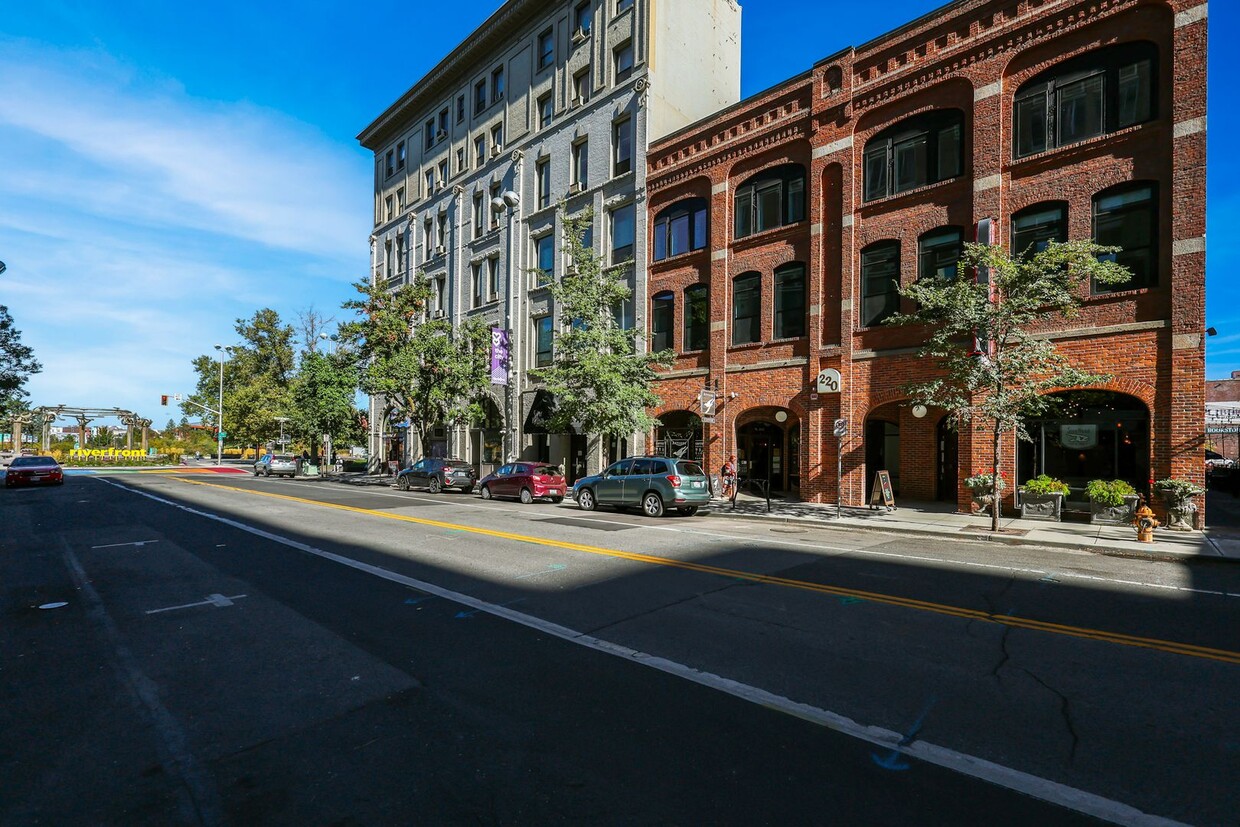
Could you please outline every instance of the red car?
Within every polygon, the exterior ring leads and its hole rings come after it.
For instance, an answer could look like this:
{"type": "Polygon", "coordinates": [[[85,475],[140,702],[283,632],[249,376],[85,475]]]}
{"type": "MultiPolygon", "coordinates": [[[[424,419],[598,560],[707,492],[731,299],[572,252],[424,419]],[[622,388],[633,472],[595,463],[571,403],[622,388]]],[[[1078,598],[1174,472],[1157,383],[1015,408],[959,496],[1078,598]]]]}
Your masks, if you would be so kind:
{"type": "Polygon", "coordinates": [[[482,479],[480,483],[480,492],[483,499],[490,499],[494,497],[518,497],[522,503],[529,503],[536,499],[546,498],[555,503],[559,503],[565,498],[567,487],[565,479],[558,467],[540,463],[519,462],[505,465],[482,479]]]}
{"type": "Polygon", "coordinates": [[[64,481],[64,474],[62,468],[55,458],[47,456],[22,456],[13,459],[5,474],[5,488],[23,485],[38,485],[43,484],[62,485],[64,481]]]}

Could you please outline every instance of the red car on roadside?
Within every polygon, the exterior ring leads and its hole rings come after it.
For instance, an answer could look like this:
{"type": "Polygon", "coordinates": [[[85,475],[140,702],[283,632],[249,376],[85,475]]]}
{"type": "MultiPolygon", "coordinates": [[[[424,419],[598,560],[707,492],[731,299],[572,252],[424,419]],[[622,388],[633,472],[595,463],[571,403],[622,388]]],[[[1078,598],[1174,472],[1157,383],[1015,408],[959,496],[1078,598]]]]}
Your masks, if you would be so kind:
{"type": "Polygon", "coordinates": [[[21,456],[13,459],[7,468],[5,475],[5,488],[23,485],[40,485],[44,484],[59,485],[64,484],[64,474],[62,468],[55,458],[48,456],[21,456]]]}
{"type": "Polygon", "coordinates": [[[482,498],[487,499],[494,497],[517,497],[523,503],[530,503],[537,499],[547,498],[553,503],[559,503],[564,499],[567,489],[566,481],[559,467],[537,462],[518,462],[505,465],[483,478],[479,484],[482,498]]]}

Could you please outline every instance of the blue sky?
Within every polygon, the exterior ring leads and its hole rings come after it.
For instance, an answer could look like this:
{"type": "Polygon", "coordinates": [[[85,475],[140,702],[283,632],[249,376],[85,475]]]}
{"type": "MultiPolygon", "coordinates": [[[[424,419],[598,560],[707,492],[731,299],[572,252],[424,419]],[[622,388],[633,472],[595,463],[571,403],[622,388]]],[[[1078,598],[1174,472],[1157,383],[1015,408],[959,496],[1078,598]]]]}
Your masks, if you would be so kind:
{"type": "MultiPolygon", "coordinates": [[[[159,407],[159,394],[192,391],[191,358],[234,340],[233,320],[268,305],[289,321],[310,307],[340,319],[350,283],[366,275],[370,224],[371,159],[353,137],[499,6],[499,0],[458,0],[452,3],[218,2],[197,6],[153,0],[38,0],[9,4],[0,20],[0,257],[9,267],[0,278],[0,297],[45,368],[29,385],[33,403],[132,408],[162,425],[177,409],[159,407]]],[[[938,0],[824,4],[823,0],[749,0],[743,3],[742,94],[750,95],[810,67],[815,60],[888,31],[942,5],[938,0]]],[[[1232,99],[1238,78],[1219,48],[1236,34],[1240,3],[1219,1],[1210,7],[1208,323],[1220,334],[1208,340],[1208,377],[1218,378],[1240,369],[1240,288],[1230,274],[1240,260],[1240,234],[1225,231],[1240,215],[1240,166],[1218,150],[1240,118],[1232,99]]]]}

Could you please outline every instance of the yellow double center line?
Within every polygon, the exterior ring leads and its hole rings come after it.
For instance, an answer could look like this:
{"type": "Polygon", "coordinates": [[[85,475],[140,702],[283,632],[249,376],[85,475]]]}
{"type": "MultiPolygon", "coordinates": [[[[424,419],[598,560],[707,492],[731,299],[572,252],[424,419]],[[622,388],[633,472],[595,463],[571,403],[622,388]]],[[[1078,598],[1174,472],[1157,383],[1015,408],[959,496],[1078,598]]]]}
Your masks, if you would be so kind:
{"type": "Polygon", "coordinates": [[[483,536],[534,544],[731,578],[848,598],[1017,628],[1051,633],[1235,664],[1240,664],[1240,652],[1041,621],[889,595],[774,576],[631,552],[409,516],[269,492],[181,478],[184,483],[254,496],[259,496],[421,525],[465,532],[483,536]]]}

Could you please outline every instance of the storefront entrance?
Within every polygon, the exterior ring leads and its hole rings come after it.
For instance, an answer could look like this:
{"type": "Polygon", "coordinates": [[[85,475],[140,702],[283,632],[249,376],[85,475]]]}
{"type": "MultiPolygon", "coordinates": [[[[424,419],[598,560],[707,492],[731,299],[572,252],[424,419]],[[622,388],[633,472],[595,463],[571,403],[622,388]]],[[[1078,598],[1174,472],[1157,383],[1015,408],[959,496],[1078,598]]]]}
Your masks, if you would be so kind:
{"type": "Polygon", "coordinates": [[[937,469],[936,500],[955,503],[958,497],[959,442],[958,430],[950,416],[944,416],[939,420],[936,430],[936,463],[937,469]]]}
{"type": "Polygon", "coordinates": [[[866,421],[865,432],[866,470],[866,497],[867,503],[871,494],[877,472],[886,469],[889,473],[894,494],[898,496],[900,492],[899,480],[900,476],[900,431],[898,423],[884,420],[872,418],[866,421]]]}
{"type": "Polygon", "coordinates": [[[700,417],[690,411],[672,411],[660,416],[661,424],[656,430],[655,452],[659,455],[702,462],[703,456],[703,431],[700,417]]]}
{"type": "Polygon", "coordinates": [[[743,490],[758,494],[764,493],[768,478],[771,494],[795,494],[799,484],[799,456],[794,456],[792,452],[799,452],[800,440],[800,423],[784,421],[783,425],[768,421],[757,421],[738,426],[736,438],[736,452],[738,471],[742,481],[743,490]]]}

